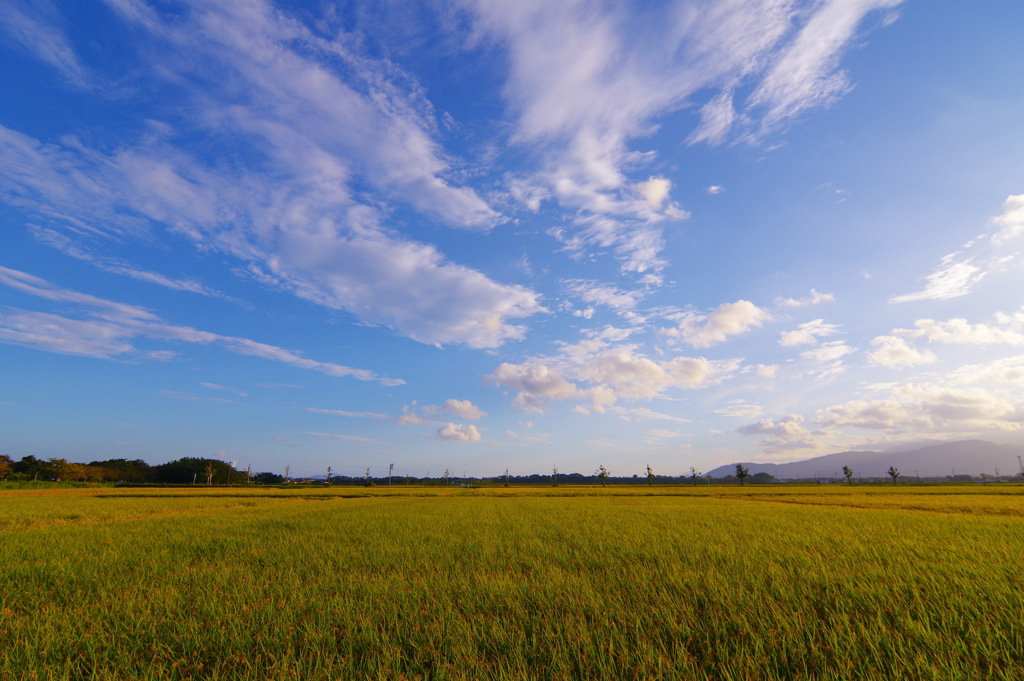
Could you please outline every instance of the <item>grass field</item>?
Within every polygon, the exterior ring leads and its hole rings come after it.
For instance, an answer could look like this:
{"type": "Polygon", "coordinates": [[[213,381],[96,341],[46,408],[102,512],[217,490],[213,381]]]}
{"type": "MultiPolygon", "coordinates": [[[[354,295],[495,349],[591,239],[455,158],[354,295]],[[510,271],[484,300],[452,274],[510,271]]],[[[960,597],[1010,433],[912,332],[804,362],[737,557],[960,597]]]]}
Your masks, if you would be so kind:
{"type": "Polygon", "coordinates": [[[1024,679],[1024,486],[859,487],[773,486],[734,487],[633,487],[446,490],[442,488],[178,489],[114,489],[0,490],[0,679],[1024,679]]]}

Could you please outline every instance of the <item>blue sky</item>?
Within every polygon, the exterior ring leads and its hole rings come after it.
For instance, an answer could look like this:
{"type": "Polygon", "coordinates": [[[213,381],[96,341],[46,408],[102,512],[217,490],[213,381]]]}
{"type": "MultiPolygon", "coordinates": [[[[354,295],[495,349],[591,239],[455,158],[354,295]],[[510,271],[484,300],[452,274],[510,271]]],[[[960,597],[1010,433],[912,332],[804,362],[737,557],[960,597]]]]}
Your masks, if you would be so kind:
{"type": "Polygon", "coordinates": [[[852,448],[882,448],[913,440],[978,438],[1024,443],[1024,260],[1024,7],[1016,2],[971,3],[882,0],[718,0],[632,3],[519,1],[279,3],[245,0],[191,2],[0,0],[0,446],[5,454],[73,459],[220,457],[257,470],[383,474],[392,462],[398,474],[594,471],[677,474],[739,460],[789,461],[852,448]]]}

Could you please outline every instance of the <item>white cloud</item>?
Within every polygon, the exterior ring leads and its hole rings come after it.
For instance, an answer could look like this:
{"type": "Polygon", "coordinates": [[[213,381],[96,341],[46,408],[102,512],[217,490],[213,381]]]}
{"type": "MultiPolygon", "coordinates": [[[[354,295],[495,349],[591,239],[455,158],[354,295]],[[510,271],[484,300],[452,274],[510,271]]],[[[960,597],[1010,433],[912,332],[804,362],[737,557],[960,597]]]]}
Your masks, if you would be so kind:
{"type": "Polygon", "coordinates": [[[576,373],[581,379],[612,388],[616,396],[648,398],[656,395],[667,387],[698,388],[713,380],[716,365],[703,358],[678,357],[668,361],[656,362],[635,354],[627,349],[608,351],[596,357],[576,373]]]}
{"type": "MultiPolygon", "coordinates": [[[[45,145],[8,129],[0,129],[0,191],[9,202],[80,232],[138,234],[160,225],[248,262],[253,276],[320,304],[352,312],[366,322],[388,326],[409,337],[431,344],[462,343],[475,348],[489,348],[523,336],[525,329],[508,321],[542,311],[537,294],[523,287],[497,284],[481,273],[448,261],[432,246],[407,240],[382,225],[382,201],[399,201],[453,226],[486,228],[501,219],[472,189],[449,185],[447,156],[432,138],[433,111],[418,87],[398,87],[395,81],[412,82],[392,64],[379,63],[351,53],[343,43],[327,41],[265,3],[202,5],[167,17],[139,4],[122,2],[115,8],[151,36],[144,55],[185,93],[177,113],[194,123],[196,134],[237,143],[268,163],[249,163],[244,171],[204,165],[173,144],[178,140],[169,126],[155,122],[140,140],[105,155],[67,137],[60,145],[45,145]],[[374,188],[378,195],[366,203],[349,189],[354,180],[374,188]]],[[[122,274],[196,290],[192,284],[122,267],[122,274]]],[[[97,257],[96,264],[116,265],[97,257]]]]}
{"type": "Polygon", "coordinates": [[[327,433],[321,432],[299,431],[303,434],[307,434],[316,436],[367,444],[391,444],[368,438],[343,434],[327,433]]]}
{"type": "Polygon", "coordinates": [[[713,185],[706,188],[705,190],[708,194],[715,195],[725,192],[725,187],[718,185],[713,185]]]}
{"type": "Polygon", "coordinates": [[[47,2],[38,2],[11,0],[0,1],[0,32],[6,35],[9,43],[16,44],[56,70],[71,84],[80,87],[87,87],[92,80],[63,33],[57,25],[60,20],[56,7],[47,2]]]}
{"type": "Polygon", "coordinates": [[[867,358],[871,364],[894,368],[903,368],[937,362],[938,358],[932,353],[928,351],[921,352],[909,346],[903,338],[892,336],[879,336],[871,341],[871,345],[879,348],[868,354],[867,358]]]}
{"type": "Polygon", "coordinates": [[[999,232],[992,236],[992,240],[994,244],[1000,245],[1024,233],[1024,194],[1009,196],[1004,203],[1004,209],[1002,214],[991,219],[990,223],[1000,228],[999,232]]]}
{"type": "Polygon", "coordinates": [[[804,420],[802,416],[796,415],[789,415],[776,421],[770,418],[761,420],[752,424],[738,428],[737,432],[745,436],[760,435],[769,435],[785,439],[808,438],[811,434],[802,424],[804,420]]]}
{"type": "Polygon", "coordinates": [[[94,255],[81,245],[76,243],[66,236],[53,230],[29,224],[30,233],[38,240],[72,257],[89,263],[106,272],[128,276],[138,280],[159,285],[173,290],[186,291],[208,296],[231,300],[226,294],[206,286],[200,282],[193,279],[173,278],[157,273],[140,269],[117,259],[94,255]]]}
{"type": "Polygon", "coordinates": [[[846,345],[844,341],[833,341],[824,343],[817,347],[803,352],[799,355],[803,358],[820,362],[827,362],[836,360],[848,354],[855,353],[856,349],[846,345]]]}
{"type": "Polygon", "coordinates": [[[1000,247],[1024,231],[1024,194],[1009,196],[1003,205],[1003,212],[989,221],[990,225],[1001,229],[988,240],[986,234],[981,234],[963,244],[960,250],[944,256],[933,272],[926,276],[927,283],[923,290],[913,293],[889,297],[889,303],[900,303],[921,300],[943,300],[968,295],[986,276],[1005,270],[1008,263],[1017,259],[1018,253],[1002,254],[1000,247]],[[981,250],[973,256],[967,257],[963,254],[972,249],[981,250]]]}
{"type": "MultiPolygon", "coordinates": [[[[681,423],[691,423],[690,419],[663,414],[644,407],[638,407],[640,408],[621,409],[621,413],[631,415],[641,419],[658,420],[666,420],[681,423]]],[[[620,408],[615,408],[616,413],[619,413],[620,408]]]]}
{"type": "Polygon", "coordinates": [[[672,431],[663,430],[659,429],[651,429],[649,432],[649,436],[653,438],[664,439],[668,439],[678,437],[680,436],[680,434],[672,431]]]}
{"type": "MultiPolygon", "coordinates": [[[[603,337],[620,338],[617,329],[607,326],[603,332],[577,344],[564,346],[559,356],[552,358],[536,358],[522,364],[502,364],[491,374],[483,378],[485,382],[520,390],[513,404],[529,413],[540,413],[546,410],[545,400],[589,400],[592,404],[589,408],[578,406],[575,411],[586,414],[594,410],[602,413],[619,399],[650,399],[660,395],[666,388],[696,389],[717,383],[737,370],[741,360],[708,360],[704,358],[677,357],[671,360],[655,361],[637,353],[635,346],[625,345],[611,348],[603,337]],[[583,389],[571,380],[587,382],[591,387],[583,389]]],[[[647,418],[673,418],[646,410],[635,415],[647,418]]]]}
{"type": "Polygon", "coordinates": [[[822,439],[829,434],[821,431],[813,432],[809,431],[802,425],[804,418],[799,415],[789,415],[776,421],[770,418],[761,420],[754,423],[738,428],[737,432],[745,436],[767,436],[758,442],[764,453],[779,453],[795,450],[819,449],[822,445],[822,439]]]}
{"type": "Polygon", "coordinates": [[[767,378],[775,378],[778,370],[778,365],[770,365],[756,364],[756,370],[758,374],[767,378]]]}
{"type": "Polygon", "coordinates": [[[781,333],[779,344],[788,347],[792,347],[807,344],[813,345],[817,343],[817,337],[822,337],[831,335],[837,333],[840,325],[826,324],[821,318],[804,324],[800,324],[796,330],[781,333]]]}
{"type": "Polygon", "coordinates": [[[549,438],[551,434],[541,434],[534,436],[530,436],[520,435],[510,430],[506,430],[505,435],[514,439],[526,442],[542,442],[550,444],[551,440],[549,438]]]}
{"type": "Polygon", "coordinates": [[[484,378],[485,382],[512,388],[520,391],[513,403],[527,413],[542,413],[547,410],[542,398],[561,400],[582,397],[584,393],[576,386],[568,381],[562,376],[550,370],[545,365],[518,365],[503,363],[495,369],[493,373],[484,378]]]}
{"type": "Polygon", "coordinates": [[[400,425],[413,425],[432,424],[437,422],[432,420],[431,420],[414,413],[408,412],[403,407],[403,414],[396,419],[395,422],[400,425]]]}
{"type": "MultiPolygon", "coordinates": [[[[589,280],[577,280],[565,280],[564,285],[568,293],[585,303],[603,305],[613,310],[621,316],[634,323],[642,323],[645,319],[635,312],[636,305],[646,295],[646,291],[626,291],[612,285],[589,280]]],[[[593,313],[593,307],[575,315],[589,318],[593,313]]]]}
{"type": "Polygon", "coordinates": [[[465,442],[479,442],[481,439],[481,434],[474,425],[448,423],[437,430],[436,436],[438,439],[445,440],[465,442]]]}
{"type": "Polygon", "coordinates": [[[770,314],[746,300],[741,300],[734,303],[726,303],[706,315],[690,314],[682,315],[677,328],[661,329],[660,333],[687,343],[696,348],[705,348],[725,341],[731,336],[739,335],[772,319],[770,314]]]}
{"type": "Polygon", "coordinates": [[[889,399],[870,401],[855,400],[818,411],[816,420],[825,428],[852,427],[879,430],[892,434],[945,432],[960,433],[982,432],[995,430],[1010,431],[1020,429],[1019,412],[1010,402],[981,388],[959,388],[934,384],[908,384],[891,389],[889,399]]]}
{"type": "Polygon", "coordinates": [[[652,176],[646,181],[637,184],[637,189],[640,194],[646,201],[652,210],[660,210],[669,196],[672,186],[671,181],[661,176],[657,177],[652,176]]]}
{"type": "Polygon", "coordinates": [[[215,390],[232,392],[240,396],[244,397],[248,397],[248,394],[241,391],[236,388],[229,387],[207,382],[201,382],[200,385],[207,388],[215,390]]]}
{"type": "Polygon", "coordinates": [[[1002,312],[996,312],[994,316],[998,323],[1014,328],[1024,328],[1024,306],[1021,310],[1007,314],[1002,312]]]}
{"type": "MultiPolygon", "coordinates": [[[[0,175],[7,174],[7,199],[12,203],[76,226],[99,223],[119,232],[138,233],[151,224],[163,224],[209,248],[218,248],[250,263],[248,271],[266,285],[276,286],[321,305],[354,313],[367,323],[388,326],[415,340],[431,344],[462,343],[474,348],[497,347],[507,340],[522,338],[526,328],[508,323],[509,319],[529,316],[544,310],[536,293],[524,287],[496,283],[478,271],[448,261],[433,246],[406,240],[379,224],[380,211],[352,203],[342,182],[343,172],[324,188],[326,167],[294,167],[295,159],[277,159],[293,172],[291,190],[281,193],[279,179],[259,176],[231,177],[215,174],[175,150],[156,144],[155,148],[127,150],[109,158],[77,146],[59,149],[49,148],[0,127],[0,175]],[[125,213],[140,214],[143,218],[124,218],[125,213]]],[[[121,268],[121,273],[154,281],[153,275],[121,268]]]]}
{"type": "MultiPolygon", "coordinates": [[[[689,144],[704,142],[715,146],[725,141],[732,129],[737,116],[733,103],[733,94],[731,90],[724,90],[718,94],[700,109],[701,120],[699,125],[686,140],[689,144]]],[[[717,191],[712,192],[709,187],[708,192],[714,194],[720,193],[717,191]]]]}
{"type": "Polygon", "coordinates": [[[845,73],[837,70],[839,59],[866,14],[874,10],[892,7],[901,4],[901,0],[833,0],[818,5],[803,27],[772,63],[770,70],[750,97],[749,104],[751,108],[766,107],[762,128],[770,130],[809,109],[828,105],[852,88],[845,73]]]}
{"type": "Polygon", "coordinates": [[[512,3],[495,0],[462,0],[475,19],[471,45],[498,44],[507,50],[510,72],[504,89],[514,121],[512,142],[536,154],[538,168],[524,184],[545,186],[558,203],[573,215],[574,236],[563,241],[577,248],[592,244],[615,251],[627,272],[661,268],[662,222],[686,215],[670,202],[659,212],[647,201],[634,201],[638,183],[626,178],[626,170],[654,157],[631,151],[628,141],[653,133],[656,116],[675,109],[703,89],[720,90],[702,110],[702,123],[688,141],[723,142],[737,129],[776,128],[810,108],[826,105],[847,88],[845,78],[837,72],[838,58],[854,36],[862,17],[873,9],[892,6],[896,0],[869,0],[805,4],[794,0],[742,2],[710,1],[698,7],[678,2],[644,8],[642,15],[628,6],[587,2],[560,3],[526,0],[512,3]],[[732,91],[746,82],[756,86],[741,115],[735,111],[732,91]]]}
{"type": "Polygon", "coordinates": [[[52,301],[77,304],[87,319],[75,319],[50,313],[16,310],[0,314],[0,341],[63,354],[74,354],[107,359],[119,356],[147,355],[129,342],[135,338],[203,344],[217,344],[236,354],[261,357],[337,377],[349,376],[366,381],[374,381],[391,386],[405,384],[402,380],[379,376],[367,370],[307,359],[292,351],[243,338],[224,336],[194,329],[166,324],[152,313],[143,309],[56,287],[47,281],[20,271],[0,267],[0,284],[52,301]]]}
{"type": "Polygon", "coordinates": [[[762,409],[759,405],[747,404],[735,404],[721,409],[715,410],[715,413],[725,416],[732,417],[742,418],[746,419],[756,417],[761,415],[762,409]]]}
{"type": "Polygon", "coordinates": [[[212,397],[195,395],[178,391],[166,390],[161,390],[160,393],[168,397],[192,401],[199,401],[223,404],[235,404],[234,400],[212,397]]]}
{"type": "Polygon", "coordinates": [[[469,400],[463,400],[449,399],[439,406],[430,405],[423,408],[425,412],[434,414],[447,413],[451,413],[462,418],[469,420],[478,420],[487,414],[469,400]]]}
{"type": "Polygon", "coordinates": [[[829,302],[834,301],[834,294],[824,294],[817,292],[813,287],[810,292],[810,296],[798,299],[790,298],[785,298],[779,297],[775,299],[775,305],[779,307],[801,307],[817,305],[822,302],[829,302]]]}
{"type": "MultiPolygon", "coordinates": [[[[997,344],[1024,345],[1024,335],[1015,331],[982,324],[970,324],[966,319],[957,318],[944,322],[940,322],[930,319],[915,320],[916,329],[893,329],[893,335],[910,338],[927,337],[929,341],[953,344],[974,344],[978,345],[997,344]]],[[[1003,320],[1013,322],[1008,316],[1003,315],[1003,320]]]]}
{"type": "Polygon", "coordinates": [[[946,380],[952,383],[1005,383],[1014,386],[1024,385],[1024,355],[1016,355],[976,365],[965,365],[946,375],[946,380]]]}
{"type": "Polygon", "coordinates": [[[922,291],[914,293],[890,297],[888,303],[900,303],[921,300],[943,300],[966,295],[971,292],[974,286],[989,272],[974,264],[973,257],[960,262],[953,260],[960,253],[953,253],[944,257],[939,267],[926,277],[928,283],[922,291]]]}
{"type": "Polygon", "coordinates": [[[380,413],[368,412],[356,412],[341,410],[311,408],[307,408],[308,412],[328,414],[357,418],[366,418],[382,420],[392,419],[389,415],[380,413]]]}

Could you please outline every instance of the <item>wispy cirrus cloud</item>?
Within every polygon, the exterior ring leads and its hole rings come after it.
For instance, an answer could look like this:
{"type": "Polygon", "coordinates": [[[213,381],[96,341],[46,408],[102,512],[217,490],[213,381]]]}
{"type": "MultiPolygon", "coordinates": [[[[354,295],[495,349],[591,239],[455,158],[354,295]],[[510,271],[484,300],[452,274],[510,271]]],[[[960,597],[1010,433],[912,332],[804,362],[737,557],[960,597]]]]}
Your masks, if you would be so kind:
{"type": "Polygon", "coordinates": [[[835,300],[834,294],[828,293],[819,293],[812,287],[809,296],[797,299],[779,297],[775,299],[775,306],[782,307],[794,308],[817,305],[823,302],[830,302],[835,300]]]}
{"type": "Polygon", "coordinates": [[[142,281],[159,285],[174,290],[191,292],[232,301],[230,296],[209,287],[194,279],[168,277],[164,275],[138,268],[117,259],[93,254],[87,248],[71,239],[66,235],[52,229],[29,224],[29,231],[38,240],[73,258],[87,262],[106,272],[127,276],[142,281]]]}
{"type": "Polygon", "coordinates": [[[329,414],[354,418],[365,418],[381,420],[387,420],[393,418],[387,414],[372,412],[356,412],[344,410],[313,408],[308,408],[307,411],[315,413],[329,414]]]}
{"type": "Polygon", "coordinates": [[[779,344],[783,346],[790,347],[802,345],[813,345],[818,343],[817,338],[832,335],[839,332],[838,330],[840,325],[829,324],[825,323],[823,319],[818,319],[802,324],[795,330],[781,333],[779,344]]]}
{"type": "MultiPolygon", "coordinates": [[[[402,205],[449,226],[486,230],[503,220],[474,189],[451,183],[449,157],[436,140],[433,109],[414,80],[389,63],[369,59],[351,49],[351,41],[326,38],[268,2],[185,3],[173,16],[143,2],[124,0],[111,5],[147,47],[141,54],[150,77],[174,83],[184,94],[164,114],[172,123],[154,121],[140,138],[119,140],[112,151],[99,151],[69,137],[50,145],[6,128],[0,129],[0,193],[7,201],[64,228],[94,235],[138,235],[164,228],[186,236],[203,248],[224,251],[248,263],[240,271],[319,304],[352,312],[365,322],[385,326],[424,343],[489,348],[523,337],[526,328],[508,321],[542,312],[538,294],[525,287],[499,284],[477,270],[450,262],[434,246],[407,239],[385,225],[392,204],[402,205]],[[179,142],[175,125],[186,126],[201,140],[231,140],[248,160],[233,168],[200,159],[179,142]],[[353,182],[371,189],[372,197],[352,190],[353,182]]],[[[168,287],[203,292],[194,282],[175,280],[96,257],[93,263],[168,287]]]]}
{"type": "Polygon", "coordinates": [[[973,258],[968,258],[957,261],[956,257],[961,254],[957,252],[944,256],[939,266],[931,273],[925,277],[927,283],[921,291],[889,297],[889,303],[902,303],[923,300],[944,300],[966,295],[972,291],[975,285],[983,279],[988,273],[987,268],[977,264],[973,258]]]}
{"type": "Polygon", "coordinates": [[[62,18],[59,12],[53,4],[45,0],[30,2],[15,0],[1,0],[0,5],[0,35],[6,37],[8,43],[16,45],[55,69],[71,84],[77,87],[87,87],[93,79],[79,58],[60,25],[62,18]]]}
{"type": "Polygon", "coordinates": [[[777,0],[670,2],[640,8],[591,2],[553,3],[535,0],[510,3],[493,0],[463,0],[475,26],[470,45],[496,39],[508,54],[509,72],[504,90],[513,120],[512,144],[534,151],[538,170],[517,180],[517,193],[536,211],[539,197],[550,197],[571,213],[572,232],[554,232],[573,251],[592,245],[613,250],[628,273],[660,269],[663,223],[686,218],[686,212],[669,198],[670,184],[665,184],[653,202],[645,190],[656,177],[629,178],[630,170],[651,161],[655,154],[633,151],[629,143],[657,131],[657,117],[683,107],[701,90],[719,90],[701,111],[702,122],[688,141],[717,144],[738,136],[753,141],[814,108],[827,106],[851,87],[838,62],[868,13],[898,5],[900,0],[825,1],[777,0]],[[738,112],[734,99],[740,85],[755,88],[738,112]]]}
{"type": "Polygon", "coordinates": [[[983,279],[990,274],[1005,269],[1008,263],[1017,259],[1018,253],[1005,254],[1002,247],[1024,232],[1024,194],[1009,196],[1003,204],[1003,213],[990,219],[989,224],[1000,229],[995,235],[981,234],[964,244],[960,249],[942,257],[938,266],[929,274],[924,277],[927,283],[922,290],[913,293],[891,296],[887,302],[895,304],[924,300],[946,300],[970,294],[983,279]]]}
{"type": "Polygon", "coordinates": [[[259,357],[338,377],[350,376],[359,380],[379,382],[384,385],[402,385],[405,381],[380,376],[370,371],[305,358],[295,352],[244,338],[220,335],[187,327],[168,324],[148,310],[61,288],[30,274],[0,266],[0,284],[37,297],[57,302],[78,305],[81,319],[53,313],[12,309],[0,313],[0,342],[30,347],[46,351],[108,359],[116,357],[166,359],[166,351],[142,351],[132,341],[138,338],[181,343],[216,344],[235,354],[259,357]]]}

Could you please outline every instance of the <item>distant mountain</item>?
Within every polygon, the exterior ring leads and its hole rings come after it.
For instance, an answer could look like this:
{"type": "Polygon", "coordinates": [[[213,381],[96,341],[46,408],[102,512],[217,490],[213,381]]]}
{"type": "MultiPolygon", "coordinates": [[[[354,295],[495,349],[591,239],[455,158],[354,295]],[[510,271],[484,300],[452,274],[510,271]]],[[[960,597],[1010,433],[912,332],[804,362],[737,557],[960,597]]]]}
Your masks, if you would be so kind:
{"type": "MultiPolygon", "coordinates": [[[[858,477],[885,477],[889,467],[894,466],[906,477],[936,477],[954,474],[979,475],[983,473],[994,475],[997,469],[1002,475],[1018,473],[1018,456],[1024,457],[1024,447],[997,444],[980,440],[966,440],[926,445],[907,450],[900,446],[884,451],[850,451],[827,455],[807,460],[782,464],[743,462],[752,475],[765,471],[779,479],[813,478],[819,476],[825,478],[842,477],[842,466],[850,466],[858,477]]],[[[716,468],[707,474],[715,477],[724,477],[735,473],[735,463],[716,468]]]]}
{"type": "Polygon", "coordinates": [[[885,453],[895,453],[912,451],[935,445],[945,444],[945,442],[941,440],[935,440],[928,439],[906,443],[881,450],[885,453]]]}

